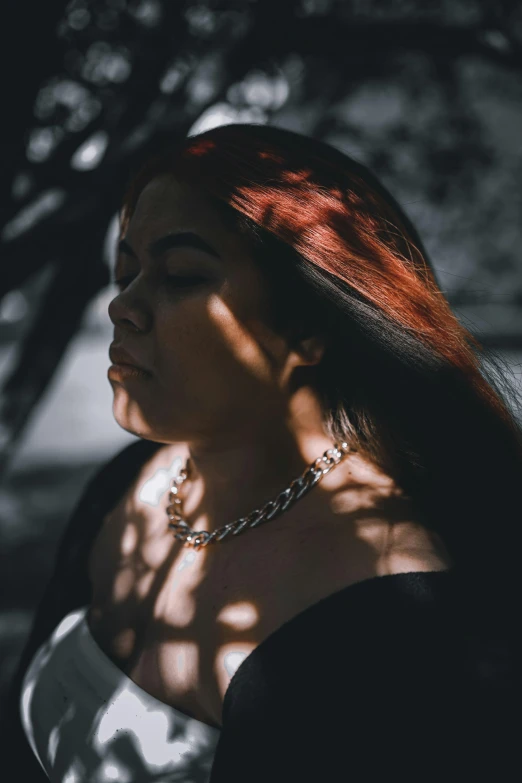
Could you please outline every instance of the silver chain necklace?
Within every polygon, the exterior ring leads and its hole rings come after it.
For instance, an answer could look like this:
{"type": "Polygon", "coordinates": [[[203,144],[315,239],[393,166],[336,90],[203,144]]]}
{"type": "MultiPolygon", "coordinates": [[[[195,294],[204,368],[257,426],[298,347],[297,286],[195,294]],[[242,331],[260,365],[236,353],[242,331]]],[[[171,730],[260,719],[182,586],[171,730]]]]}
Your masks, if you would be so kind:
{"type": "Polygon", "coordinates": [[[195,550],[224,539],[229,535],[238,535],[246,529],[254,528],[266,521],[270,520],[284,512],[321,480],[330,470],[342,461],[347,454],[356,450],[349,447],[347,443],[343,441],[326,451],[309,466],[300,477],[291,482],[290,486],[279,494],[276,499],[265,504],[262,509],[255,509],[247,517],[243,517],[212,532],[206,531],[193,531],[183,518],[181,510],[182,502],[179,496],[179,489],[189,476],[188,458],[184,467],[172,480],[169,492],[169,504],[167,508],[167,513],[169,520],[168,527],[175,532],[174,538],[183,541],[185,546],[192,546],[195,550]],[[326,468],[321,467],[321,463],[326,463],[326,468]]]}

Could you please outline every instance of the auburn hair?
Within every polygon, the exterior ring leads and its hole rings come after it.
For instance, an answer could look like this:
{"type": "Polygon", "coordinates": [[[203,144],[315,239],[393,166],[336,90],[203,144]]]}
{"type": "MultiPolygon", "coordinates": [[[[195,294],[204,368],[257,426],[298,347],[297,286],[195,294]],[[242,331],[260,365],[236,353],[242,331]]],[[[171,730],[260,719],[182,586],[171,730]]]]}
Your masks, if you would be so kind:
{"type": "Polygon", "coordinates": [[[489,607],[491,619],[503,617],[514,626],[518,601],[521,525],[522,429],[514,414],[519,397],[499,356],[482,345],[457,319],[437,282],[433,268],[418,233],[396,200],[366,166],[322,141],[273,126],[232,123],[172,142],[141,166],[127,188],[120,217],[120,231],[123,236],[140,194],[151,178],[168,174],[202,188],[229,227],[247,236],[255,260],[268,281],[272,297],[272,323],[296,339],[319,332],[326,337],[327,347],[319,366],[310,369],[323,402],[325,431],[335,443],[345,440],[392,476],[413,500],[422,523],[437,532],[444,541],[471,602],[464,610],[469,620],[475,610],[478,625],[489,607]]]}

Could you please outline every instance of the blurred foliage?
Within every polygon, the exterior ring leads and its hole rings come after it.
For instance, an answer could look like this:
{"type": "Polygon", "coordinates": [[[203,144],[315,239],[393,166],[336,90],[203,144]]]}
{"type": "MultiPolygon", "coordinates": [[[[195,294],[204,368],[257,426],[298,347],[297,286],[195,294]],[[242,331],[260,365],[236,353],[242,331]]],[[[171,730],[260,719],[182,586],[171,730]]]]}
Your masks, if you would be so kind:
{"type": "Polygon", "coordinates": [[[9,111],[0,153],[2,160],[0,234],[3,273],[0,279],[0,327],[19,318],[17,361],[2,386],[0,401],[0,474],[5,471],[21,433],[54,374],[91,301],[110,284],[110,254],[106,253],[108,232],[130,173],[145,156],[174,135],[186,136],[225,122],[268,122],[325,139],[370,166],[397,197],[419,229],[431,254],[442,287],[452,304],[501,302],[519,309],[522,302],[520,209],[522,97],[522,5],[509,0],[456,0],[413,2],[406,0],[234,0],[82,0],[17,3],[10,0],[6,47],[11,71],[3,97],[9,111]],[[23,293],[28,290],[39,292],[24,309],[23,293]]]}

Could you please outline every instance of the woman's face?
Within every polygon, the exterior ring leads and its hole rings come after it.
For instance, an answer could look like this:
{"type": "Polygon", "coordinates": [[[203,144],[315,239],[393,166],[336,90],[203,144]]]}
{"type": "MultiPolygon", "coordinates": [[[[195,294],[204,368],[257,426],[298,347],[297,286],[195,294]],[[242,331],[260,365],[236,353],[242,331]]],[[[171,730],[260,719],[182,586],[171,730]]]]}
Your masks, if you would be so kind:
{"type": "Polygon", "coordinates": [[[278,416],[283,422],[288,395],[287,384],[292,365],[303,362],[290,352],[286,340],[268,327],[268,292],[261,274],[251,257],[244,238],[226,227],[202,191],[168,175],[153,179],[142,191],[117,256],[115,280],[125,279],[108,310],[114,326],[114,343],[129,351],[137,363],[149,370],[147,377],[111,380],[114,393],[113,413],[120,427],[146,439],[167,443],[206,441],[223,437],[233,442],[262,436],[278,416]],[[208,250],[172,238],[188,231],[212,248],[208,250]]]}

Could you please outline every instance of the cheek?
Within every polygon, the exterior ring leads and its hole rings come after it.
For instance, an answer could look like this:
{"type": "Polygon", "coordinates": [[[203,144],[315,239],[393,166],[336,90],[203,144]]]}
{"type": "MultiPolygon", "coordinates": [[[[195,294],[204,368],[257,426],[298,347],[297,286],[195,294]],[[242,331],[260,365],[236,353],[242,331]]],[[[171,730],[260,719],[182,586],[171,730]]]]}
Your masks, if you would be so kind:
{"type": "Polygon", "coordinates": [[[281,339],[266,326],[251,311],[240,319],[229,304],[220,296],[210,296],[202,303],[192,302],[180,307],[175,317],[166,315],[158,324],[158,366],[164,378],[180,379],[182,373],[185,383],[190,385],[192,380],[205,380],[210,384],[216,384],[229,389],[233,378],[235,389],[239,383],[244,387],[273,381],[274,372],[285,349],[281,339]]]}
{"type": "MultiPolygon", "coordinates": [[[[231,372],[239,375],[243,372],[248,379],[266,382],[272,379],[281,355],[281,342],[276,334],[269,329],[258,314],[257,304],[253,303],[244,313],[221,299],[217,299],[210,308],[208,314],[208,343],[219,358],[220,362],[231,372]]],[[[241,310],[245,309],[244,298],[241,303],[241,310]]]]}

